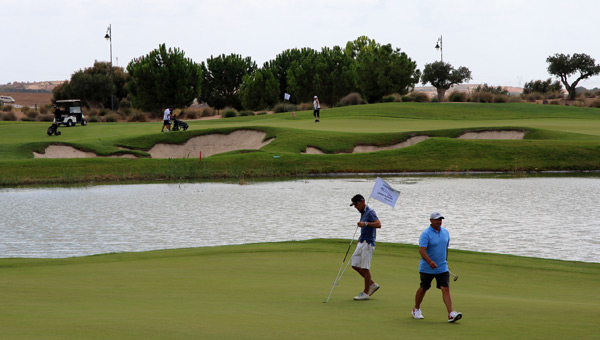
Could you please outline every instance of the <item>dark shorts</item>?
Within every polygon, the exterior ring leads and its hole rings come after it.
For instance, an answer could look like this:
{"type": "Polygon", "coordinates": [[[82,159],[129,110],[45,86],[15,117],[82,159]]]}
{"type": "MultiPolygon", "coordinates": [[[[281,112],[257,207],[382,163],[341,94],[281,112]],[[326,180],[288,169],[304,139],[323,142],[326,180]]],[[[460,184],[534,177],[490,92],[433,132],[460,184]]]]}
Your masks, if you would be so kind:
{"type": "Polygon", "coordinates": [[[421,278],[420,287],[424,289],[423,290],[427,291],[431,287],[431,283],[434,278],[436,279],[437,287],[439,289],[442,287],[449,287],[449,272],[442,273],[438,274],[429,274],[420,272],[420,280],[421,278]]]}
{"type": "Polygon", "coordinates": [[[164,125],[170,125],[171,123],[171,121],[169,120],[164,120],[163,123],[164,121],[164,125]]]}

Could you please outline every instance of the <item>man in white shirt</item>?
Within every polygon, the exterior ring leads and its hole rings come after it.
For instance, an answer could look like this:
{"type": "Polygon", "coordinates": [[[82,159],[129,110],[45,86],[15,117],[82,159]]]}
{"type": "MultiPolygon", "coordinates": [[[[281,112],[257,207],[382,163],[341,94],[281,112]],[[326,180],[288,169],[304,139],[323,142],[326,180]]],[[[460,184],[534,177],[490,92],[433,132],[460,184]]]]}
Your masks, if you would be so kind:
{"type": "Polygon", "coordinates": [[[166,109],[165,109],[163,117],[163,125],[161,131],[161,132],[165,132],[164,131],[165,126],[167,128],[167,132],[170,132],[171,123],[170,119],[173,108],[174,110],[173,106],[170,106],[166,109]]]}

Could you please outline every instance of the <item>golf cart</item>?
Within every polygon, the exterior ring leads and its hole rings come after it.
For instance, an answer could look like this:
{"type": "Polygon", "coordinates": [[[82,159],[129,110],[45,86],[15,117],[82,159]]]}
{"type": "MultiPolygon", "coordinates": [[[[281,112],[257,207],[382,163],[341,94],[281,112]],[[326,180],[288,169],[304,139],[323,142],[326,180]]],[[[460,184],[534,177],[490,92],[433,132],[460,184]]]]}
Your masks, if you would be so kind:
{"type": "Polygon", "coordinates": [[[78,123],[79,123],[83,126],[87,125],[87,121],[86,121],[82,112],[81,101],[78,99],[70,99],[68,100],[57,100],[54,106],[55,109],[54,114],[55,116],[54,121],[58,126],[63,125],[70,127],[78,123]]]}

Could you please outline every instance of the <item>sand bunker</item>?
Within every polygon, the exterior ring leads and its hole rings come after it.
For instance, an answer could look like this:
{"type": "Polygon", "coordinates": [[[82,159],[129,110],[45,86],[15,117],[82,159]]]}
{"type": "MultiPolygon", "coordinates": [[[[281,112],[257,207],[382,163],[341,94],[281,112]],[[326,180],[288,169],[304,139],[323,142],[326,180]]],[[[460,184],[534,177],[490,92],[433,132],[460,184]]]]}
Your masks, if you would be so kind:
{"type": "MultiPolygon", "coordinates": [[[[504,140],[513,139],[523,139],[526,133],[526,132],[515,130],[501,130],[497,131],[466,132],[462,134],[457,138],[462,139],[500,139],[504,140]]],[[[370,145],[359,145],[354,148],[352,153],[356,153],[371,152],[396,149],[411,146],[430,138],[429,136],[420,135],[418,136],[411,137],[405,141],[397,144],[381,147],[370,145]]],[[[303,154],[324,154],[324,152],[317,148],[308,146],[303,154]]]]}
{"type": "Polygon", "coordinates": [[[499,139],[503,140],[514,139],[523,139],[525,135],[525,132],[516,130],[505,130],[501,131],[491,131],[471,132],[467,132],[462,134],[457,138],[462,139],[499,139]]]}
{"type": "MultiPolygon", "coordinates": [[[[71,146],[65,145],[51,145],[46,148],[44,153],[33,152],[34,158],[89,158],[98,157],[96,153],[82,151],[75,148],[71,146]]],[[[126,154],[122,155],[108,156],[114,158],[136,158],[136,156],[131,154],[126,154]]]]}
{"type": "Polygon", "coordinates": [[[214,134],[199,136],[192,138],[183,144],[167,144],[161,143],[157,144],[147,152],[154,158],[187,158],[189,157],[198,158],[201,152],[203,157],[208,157],[212,155],[236,150],[253,149],[260,149],[275,139],[264,141],[266,134],[265,132],[250,130],[236,130],[227,135],[223,134],[214,134]]]}

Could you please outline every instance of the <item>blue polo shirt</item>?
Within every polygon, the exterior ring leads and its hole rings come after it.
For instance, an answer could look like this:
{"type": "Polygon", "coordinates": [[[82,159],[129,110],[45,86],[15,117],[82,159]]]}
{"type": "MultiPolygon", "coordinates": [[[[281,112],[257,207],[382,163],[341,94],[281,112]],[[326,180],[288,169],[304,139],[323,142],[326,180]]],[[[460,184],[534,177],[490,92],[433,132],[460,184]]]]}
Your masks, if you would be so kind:
{"type": "Polygon", "coordinates": [[[431,260],[432,260],[436,263],[438,267],[434,269],[430,267],[428,263],[422,258],[421,258],[419,266],[419,272],[430,274],[436,274],[448,272],[447,251],[450,239],[448,230],[442,227],[438,233],[431,225],[426,229],[422,233],[419,240],[419,247],[426,247],[426,251],[431,260]]]}
{"type": "MultiPolygon", "coordinates": [[[[375,247],[376,233],[376,228],[370,227],[361,227],[361,232],[359,242],[365,241],[375,247]]],[[[360,222],[373,222],[379,219],[378,218],[374,210],[367,206],[366,206],[364,210],[360,212],[361,216],[360,222]]]]}

